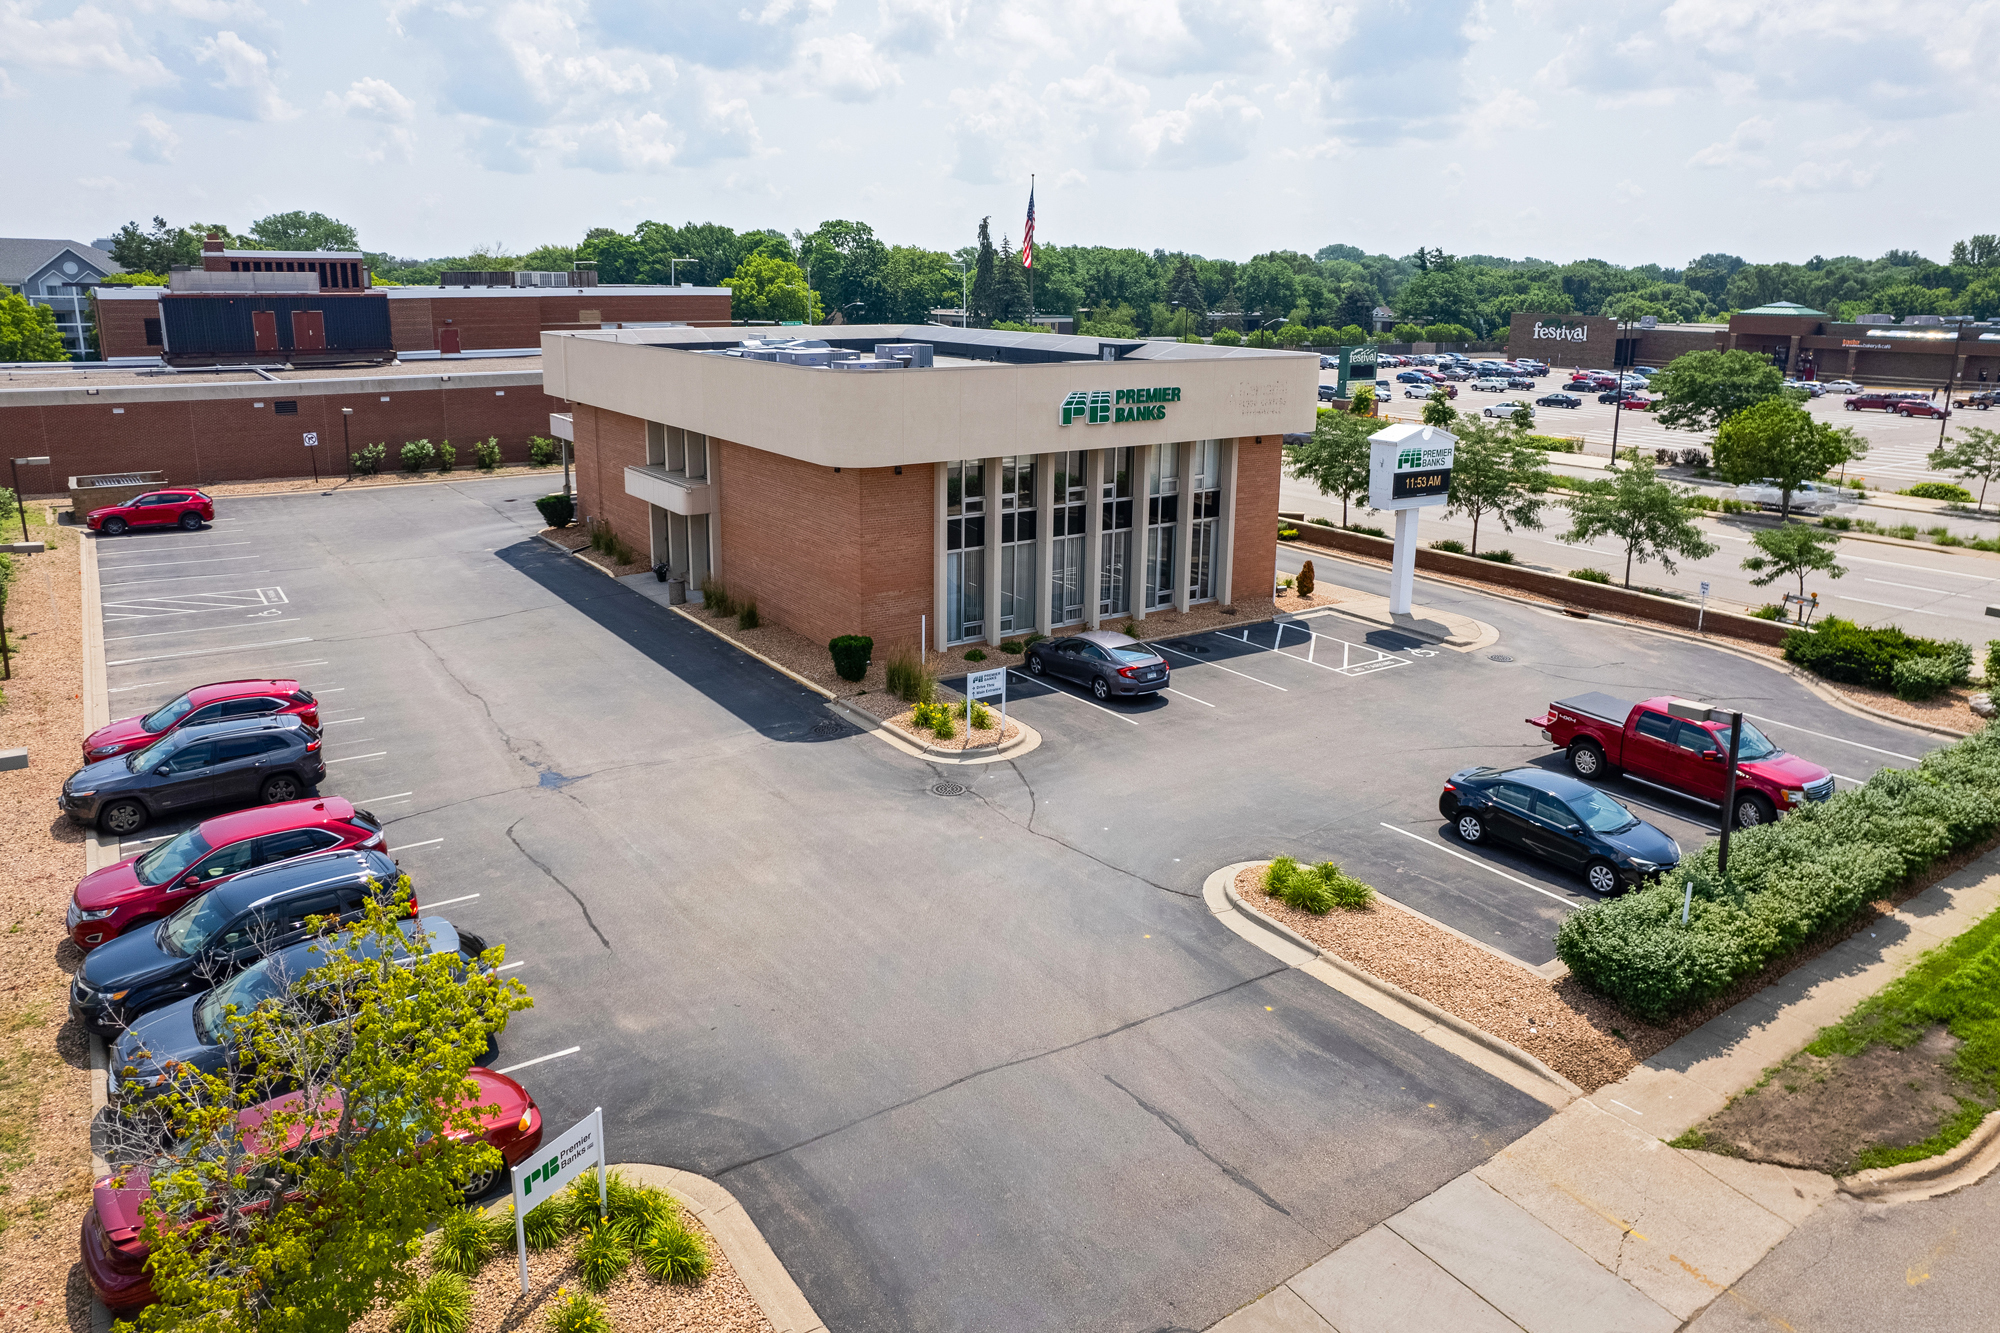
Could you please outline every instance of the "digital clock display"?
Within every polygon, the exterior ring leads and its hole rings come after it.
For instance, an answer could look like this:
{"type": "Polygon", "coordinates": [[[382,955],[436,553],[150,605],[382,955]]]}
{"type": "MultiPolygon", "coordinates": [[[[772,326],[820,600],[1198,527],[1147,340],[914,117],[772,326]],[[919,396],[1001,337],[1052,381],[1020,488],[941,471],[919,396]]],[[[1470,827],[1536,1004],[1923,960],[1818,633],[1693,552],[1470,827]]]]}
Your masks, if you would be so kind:
{"type": "Polygon", "coordinates": [[[1394,500],[1448,494],[1451,475],[1449,467],[1397,472],[1392,475],[1390,499],[1394,500]]]}

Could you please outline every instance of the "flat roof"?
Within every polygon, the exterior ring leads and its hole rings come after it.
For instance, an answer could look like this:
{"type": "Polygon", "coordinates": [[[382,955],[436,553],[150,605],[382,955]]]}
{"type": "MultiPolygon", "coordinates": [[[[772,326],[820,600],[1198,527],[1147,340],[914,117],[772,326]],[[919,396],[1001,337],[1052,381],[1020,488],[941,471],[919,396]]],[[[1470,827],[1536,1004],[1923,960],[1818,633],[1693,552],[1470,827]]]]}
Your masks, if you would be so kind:
{"type": "MultiPolygon", "coordinates": [[[[274,382],[246,367],[191,368],[133,367],[84,362],[71,369],[0,369],[0,388],[100,388],[110,386],[158,386],[189,383],[274,382]]],[[[541,353],[537,351],[501,357],[480,357],[463,362],[434,359],[373,365],[306,367],[286,370],[270,369],[268,373],[281,381],[453,375],[483,372],[516,373],[524,369],[540,372],[541,353]]]]}
{"type": "MultiPolygon", "coordinates": [[[[323,289],[326,295],[385,294],[391,299],[441,298],[490,299],[561,296],[587,298],[592,294],[620,296],[728,296],[731,289],[720,287],[673,286],[661,284],[601,284],[591,287],[512,287],[383,285],[360,289],[323,289]]],[[[163,286],[100,285],[96,289],[99,300],[156,300],[169,290],[163,286]]]]}
{"type": "Polygon", "coordinates": [[[937,364],[955,366],[996,363],[1022,365],[1105,360],[1109,348],[1114,362],[1262,360],[1318,356],[1280,348],[1231,347],[1209,344],[971,328],[927,323],[866,325],[764,325],[551,332],[545,336],[561,336],[636,344],[672,351],[718,351],[738,348],[748,341],[816,340],[845,350],[870,351],[879,343],[923,343],[933,346],[937,364]]]}

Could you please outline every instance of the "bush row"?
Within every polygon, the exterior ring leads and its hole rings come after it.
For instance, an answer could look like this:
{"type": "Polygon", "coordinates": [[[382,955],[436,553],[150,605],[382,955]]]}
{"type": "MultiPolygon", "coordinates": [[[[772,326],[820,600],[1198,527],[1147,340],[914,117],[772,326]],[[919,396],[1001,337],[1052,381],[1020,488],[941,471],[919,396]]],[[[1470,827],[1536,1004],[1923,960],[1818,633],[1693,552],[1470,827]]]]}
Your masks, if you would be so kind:
{"type": "Polygon", "coordinates": [[[1913,636],[1896,627],[1863,627],[1838,617],[1827,616],[1813,628],[1789,631],[1782,644],[1783,657],[1826,679],[1904,692],[1905,688],[1929,691],[1904,695],[1908,697],[1928,697],[1948,685],[1968,682],[1973,650],[1964,642],[1931,640],[1913,636]],[[1902,671],[1903,664],[1923,659],[1942,664],[1902,671]]]}
{"type": "Polygon", "coordinates": [[[1557,931],[1557,954],[1581,981],[1637,1017],[1657,1022],[1699,1006],[1825,930],[1841,925],[1868,902],[1888,896],[1911,875],[2000,831],[2000,735],[1989,730],[1927,755],[1915,770],[1879,770],[1865,785],[1803,808],[1778,822],[1735,833],[1728,878],[1716,873],[1717,845],[1710,844],[1662,881],[1570,914],[1557,931]],[[1681,922],[1684,889],[1690,879],[1694,884],[1688,923],[1681,922]]]}

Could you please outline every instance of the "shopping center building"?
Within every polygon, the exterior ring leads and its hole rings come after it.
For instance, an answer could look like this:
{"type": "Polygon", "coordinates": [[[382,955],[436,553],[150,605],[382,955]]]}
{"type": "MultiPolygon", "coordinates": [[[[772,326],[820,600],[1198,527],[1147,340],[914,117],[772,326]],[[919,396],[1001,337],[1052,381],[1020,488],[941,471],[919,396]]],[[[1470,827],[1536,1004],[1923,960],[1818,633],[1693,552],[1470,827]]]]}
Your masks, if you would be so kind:
{"type": "Polygon", "coordinates": [[[803,347],[744,340],[748,330],[656,329],[542,334],[545,392],[570,404],[551,429],[574,442],[580,517],[605,525],[696,591],[712,579],[737,599],[755,598],[761,616],[819,641],[854,632],[887,644],[927,638],[935,648],[1142,619],[1150,613],[1271,595],[1283,434],[1311,430],[1317,409],[1318,359],[1284,351],[909,325],[787,328],[803,347]]]}

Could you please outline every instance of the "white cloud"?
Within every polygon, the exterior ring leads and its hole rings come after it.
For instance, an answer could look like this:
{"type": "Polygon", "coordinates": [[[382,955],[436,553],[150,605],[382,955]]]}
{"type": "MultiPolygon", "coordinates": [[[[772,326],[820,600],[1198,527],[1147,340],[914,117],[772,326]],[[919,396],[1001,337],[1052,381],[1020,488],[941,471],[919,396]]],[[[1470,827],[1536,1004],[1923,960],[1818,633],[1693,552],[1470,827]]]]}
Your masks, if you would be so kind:
{"type": "Polygon", "coordinates": [[[1226,94],[1219,83],[1204,92],[1190,95],[1183,107],[1139,119],[1130,128],[1126,137],[1140,153],[1134,167],[1186,169],[1236,162],[1247,156],[1263,112],[1240,95],[1226,94]]]}
{"type": "Polygon", "coordinates": [[[206,81],[213,94],[196,102],[196,107],[216,114],[251,120],[276,120],[290,118],[298,113],[279,94],[269,54],[245,40],[232,30],[223,30],[200,43],[195,52],[196,60],[214,75],[206,81]]]}
{"type": "Polygon", "coordinates": [[[800,46],[795,76],[807,85],[838,101],[861,102],[876,100],[902,82],[902,77],[895,64],[882,57],[865,37],[854,33],[811,38],[800,46]]]}
{"type": "Polygon", "coordinates": [[[1800,163],[1789,173],[1761,180],[1759,184],[1765,188],[1786,193],[1843,193],[1863,190],[1873,182],[1880,169],[1875,167],[1859,167],[1844,159],[1827,165],[1810,161],[1800,163]]]}
{"type": "Polygon", "coordinates": [[[659,172],[672,165],[680,149],[675,127],[657,113],[646,112],[633,117],[609,119],[562,134],[560,158],[565,166],[578,166],[602,173],[659,172]]]}
{"type": "Polygon", "coordinates": [[[878,44],[887,49],[918,55],[930,55],[949,43],[965,20],[966,0],[878,0],[878,44]]]}
{"type": "Polygon", "coordinates": [[[134,138],[127,146],[127,153],[137,161],[152,163],[165,163],[173,160],[175,150],[180,142],[180,136],[165,122],[151,112],[140,114],[134,125],[134,138]]]}
{"type": "Polygon", "coordinates": [[[174,82],[174,74],[136,38],[128,20],[91,4],[80,5],[64,18],[36,19],[33,5],[26,0],[5,0],[0,5],[0,62],[18,67],[88,74],[105,74],[141,86],[163,86],[174,82]]]}
{"type": "Polygon", "coordinates": [[[1689,166],[1717,168],[1764,164],[1761,150],[1770,144],[1776,128],[1774,121],[1764,117],[1757,116],[1742,120],[1728,138],[1710,144],[1697,151],[1688,160],[1689,166]]]}
{"type": "Polygon", "coordinates": [[[390,124],[407,123],[414,118],[415,104],[387,81],[373,77],[364,77],[353,82],[344,94],[327,93],[325,101],[329,108],[354,117],[390,124]]]}

